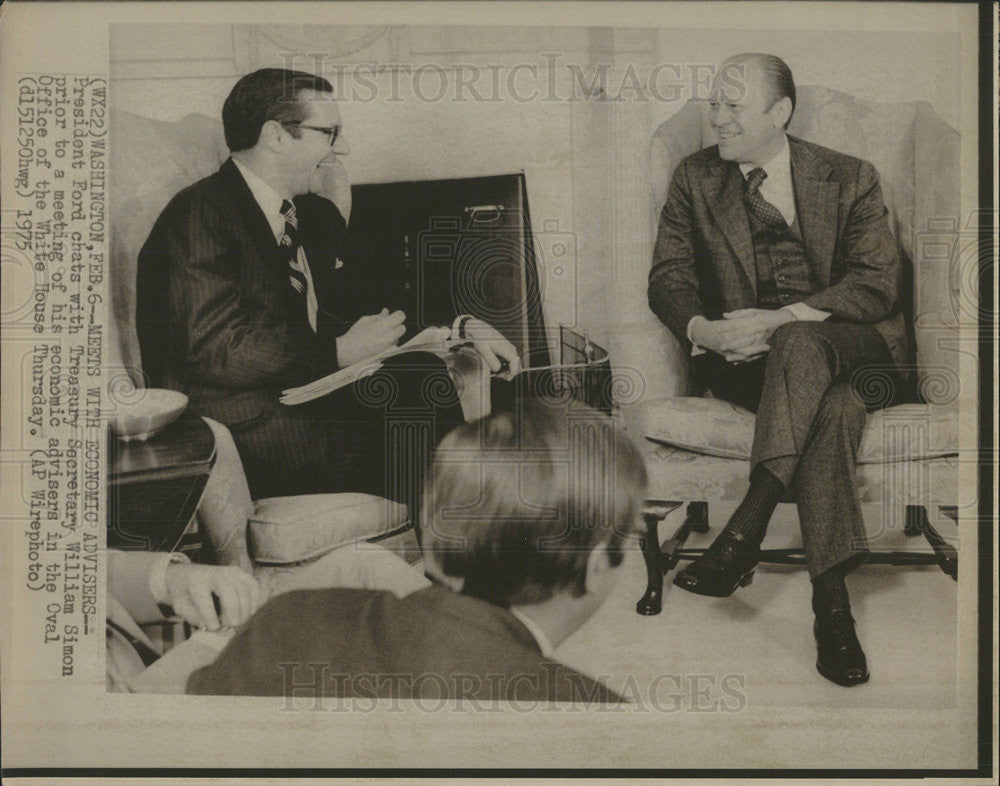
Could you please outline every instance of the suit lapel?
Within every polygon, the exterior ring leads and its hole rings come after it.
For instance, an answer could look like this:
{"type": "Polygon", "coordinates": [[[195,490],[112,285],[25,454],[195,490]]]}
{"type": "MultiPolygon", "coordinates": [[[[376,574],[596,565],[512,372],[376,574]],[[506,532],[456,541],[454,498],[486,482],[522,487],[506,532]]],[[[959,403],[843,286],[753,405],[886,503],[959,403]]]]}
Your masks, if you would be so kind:
{"type": "Polygon", "coordinates": [[[301,311],[300,304],[288,282],[287,259],[283,250],[276,241],[270,223],[236,165],[230,158],[223,165],[220,171],[233,198],[238,211],[243,217],[248,230],[249,239],[259,259],[251,268],[253,285],[261,296],[273,303],[282,311],[283,318],[294,322],[305,318],[301,311]]]}
{"type": "Polygon", "coordinates": [[[339,257],[348,257],[346,229],[337,209],[327,200],[312,194],[297,196],[294,201],[299,218],[300,239],[305,251],[318,303],[317,322],[317,335],[323,339],[332,339],[342,334],[359,315],[358,309],[361,305],[348,263],[340,262],[339,257]]]}
{"type": "Polygon", "coordinates": [[[325,298],[321,296],[326,294],[329,281],[328,271],[334,263],[331,257],[332,250],[329,242],[322,242],[316,235],[317,229],[322,229],[314,219],[312,206],[308,200],[300,196],[293,199],[299,219],[299,237],[305,252],[310,271],[320,302],[325,298]]]}
{"type": "Polygon", "coordinates": [[[221,167],[220,172],[225,179],[226,185],[232,194],[241,213],[245,216],[252,240],[259,253],[266,258],[275,261],[279,250],[267,218],[264,214],[239,170],[232,159],[228,159],[221,167]]]}
{"type": "Polygon", "coordinates": [[[815,274],[821,286],[826,287],[830,282],[830,275],[838,228],[839,183],[830,180],[831,168],[817,157],[799,140],[789,137],[792,178],[803,241],[808,250],[815,274]]]}
{"type": "Polygon", "coordinates": [[[706,186],[705,192],[707,201],[718,223],[746,275],[756,298],[756,271],[755,256],[749,221],[744,201],[744,183],[742,175],[737,164],[719,159],[711,162],[711,180],[706,186]]]}

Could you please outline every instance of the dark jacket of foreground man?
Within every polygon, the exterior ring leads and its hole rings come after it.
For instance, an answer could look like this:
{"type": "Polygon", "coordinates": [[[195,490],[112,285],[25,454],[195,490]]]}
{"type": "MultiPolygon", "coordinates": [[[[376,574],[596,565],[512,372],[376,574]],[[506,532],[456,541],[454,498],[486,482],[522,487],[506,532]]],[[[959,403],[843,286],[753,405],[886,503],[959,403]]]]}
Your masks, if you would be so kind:
{"type": "Polygon", "coordinates": [[[232,640],[214,663],[191,674],[186,691],[192,694],[286,696],[308,701],[319,697],[460,699],[490,701],[622,702],[622,698],[595,680],[542,655],[540,648],[528,629],[506,609],[438,587],[430,587],[400,599],[388,592],[339,588],[290,592],[268,602],[232,640]]]}

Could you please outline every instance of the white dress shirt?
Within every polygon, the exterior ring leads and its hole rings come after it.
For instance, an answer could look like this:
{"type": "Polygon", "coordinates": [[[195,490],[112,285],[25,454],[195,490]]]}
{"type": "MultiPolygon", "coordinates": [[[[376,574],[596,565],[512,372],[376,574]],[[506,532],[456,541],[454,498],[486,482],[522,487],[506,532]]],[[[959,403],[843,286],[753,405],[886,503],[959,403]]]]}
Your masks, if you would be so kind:
{"type": "Polygon", "coordinates": [[[548,637],[542,629],[529,617],[525,614],[516,606],[510,606],[509,610],[528,630],[538,645],[542,655],[547,658],[551,657],[554,649],[548,637]]]}
{"type": "MultiPolygon", "coordinates": [[[[762,197],[778,209],[789,226],[793,224],[795,217],[795,196],[791,173],[790,149],[785,135],[782,147],[772,159],[762,166],[751,163],[740,163],[739,167],[745,180],[752,169],[763,168],[767,175],[758,190],[762,197]]],[[[829,313],[813,308],[802,302],[798,302],[781,308],[790,313],[798,321],[823,321],[829,317],[829,313]]],[[[692,341],[692,356],[702,354],[706,351],[692,341]]],[[[697,317],[688,322],[687,337],[691,340],[691,324],[697,317]]]]}
{"type": "Polygon", "coordinates": [[[787,137],[783,136],[783,146],[766,164],[761,165],[750,163],[740,163],[739,167],[745,180],[751,171],[757,168],[762,168],[767,175],[759,187],[759,192],[763,198],[777,208],[789,226],[794,222],[795,214],[795,199],[791,173],[790,152],[787,137]]]}
{"type": "MultiPolygon", "coordinates": [[[[281,211],[281,206],[284,198],[242,163],[233,159],[236,165],[255,199],[268,221],[275,239],[279,243],[285,232],[285,218],[281,211]]],[[[304,248],[300,244],[298,250],[298,266],[306,280],[306,301],[308,318],[311,329],[316,333],[318,304],[314,285],[304,248]]]]}

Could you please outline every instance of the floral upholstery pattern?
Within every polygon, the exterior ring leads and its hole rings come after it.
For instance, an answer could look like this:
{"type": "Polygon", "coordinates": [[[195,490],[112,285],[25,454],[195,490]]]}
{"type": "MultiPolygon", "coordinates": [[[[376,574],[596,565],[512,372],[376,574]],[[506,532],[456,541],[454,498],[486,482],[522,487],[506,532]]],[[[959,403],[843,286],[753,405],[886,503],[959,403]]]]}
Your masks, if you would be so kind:
{"type": "MultiPolygon", "coordinates": [[[[378,538],[381,545],[406,557],[418,550],[411,534],[381,538],[409,526],[407,506],[372,495],[360,493],[314,494],[251,500],[241,460],[229,430],[218,422],[205,418],[216,440],[216,458],[197,511],[199,530],[217,562],[254,570],[263,565],[287,565],[295,567],[342,547],[378,538]]],[[[374,548],[374,544],[365,544],[365,549],[374,548]]]]}
{"type": "MultiPolygon", "coordinates": [[[[740,501],[747,490],[749,466],[747,461],[703,454],[647,440],[642,447],[649,475],[648,495],[654,498],[684,501],[740,501]]],[[[960,461],[957,456],[946,456],[918,462],[887,462],[859,465],[857,475],[860,502],[865,503],[879,502],[900,505],[923,505],[931,510],[933,506],[956,505],[956,493],[960,461]]]]}
{"type": "Polygon", "coordinates": [[[635,409],[634,418],[639,424],[642,435],[649,439],[711,456],[748,461],[753,438],[755,417],[753,413],[732,403],[720,399],[693,397],[677,397],[669,399],[643,402],[635,409]]]}
{"type": "MultiPolygon", "coordinates": [[[[648,439],[710,456],[749,461],[754,432],[755,417],[752,412],[724,400],[698,397],[677,397],[645,402],[637,406],[633,416],[640,429],[640,433],[648,439]]],[[[904,404],[877,411],[868,416],[858,458],[859,464],[868,464],[918,460],[958,454],[958,412],[955,408],[918,404],[904,404]]]]}

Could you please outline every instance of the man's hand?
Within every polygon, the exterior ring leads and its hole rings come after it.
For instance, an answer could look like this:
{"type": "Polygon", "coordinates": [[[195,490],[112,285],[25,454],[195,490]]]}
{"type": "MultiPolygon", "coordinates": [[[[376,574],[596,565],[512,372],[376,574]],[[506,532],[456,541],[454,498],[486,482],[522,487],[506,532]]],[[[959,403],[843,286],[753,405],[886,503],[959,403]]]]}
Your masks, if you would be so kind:
{"type": "Polygon", "coordinates": [[[389,313],[388,309],[384,308],[377,314],[363,316],[354,323],[347,332],[336,339],[338,364],[343,368],[367,359],[387,350],[396,345],[405,332],[405,313],[399,310],[389,313]]]}
{"type": "Polygon", "coordinates": [[[741,309],[725,313],[723,320],[709,320],[703,317],[695,317],[690,324],[690,336],[694,343],[703,348],[720,354],[729,362],[740,363],[755,359],[770,349],[767,340],[777,327],[795,319],[792,314],[785,310],[741,309]]]}
{"type": "Polygon", "coordinates": [[[465,337],[473,342],[473,346],[486,362],[493,374],[500,372],[504,363],[508,365],[502,376],[507,379],[513,378],[520,370],[520,359],[513,344],[488,323],[475,318],[465,320],[464,327],[465,337]]]}
{"type": "Polygon", "coordinates": [[[769,309],[747,308],[724,313],[725,320],[751,320],[756,322],[764,332],[764,338],[768,339],[778,327],[789,322],[795,321],[796,317],[790,310],[784,309],[773,310],[769,309]]]}
{"type": "Polygon", "coordinates": [[[241,625],[258,609],[264,599],[264,592],[254,577],[235,566],[220,566],[185,563],[172,563],[166,567],[165,582],[168,597],[162,600],[173,608],[174,612],[196,627],[212,631],[241,625]],[[221,614],[216,611],[215,597],[221,614]]]}

